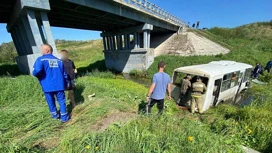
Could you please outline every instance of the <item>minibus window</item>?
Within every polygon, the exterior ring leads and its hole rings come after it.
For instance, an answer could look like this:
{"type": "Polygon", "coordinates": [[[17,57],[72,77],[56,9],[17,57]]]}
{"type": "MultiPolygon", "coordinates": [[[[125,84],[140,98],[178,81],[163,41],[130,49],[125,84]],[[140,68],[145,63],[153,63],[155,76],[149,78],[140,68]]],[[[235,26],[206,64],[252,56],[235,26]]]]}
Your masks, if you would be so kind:
{"type": "Polygon", "coordinates": [[[239,75],[240,77],[239,73],[240,73],[238,70],[237,72],[233,72],[232,74],[231,83],[231,87],[230,88],[234,87],[234,86],[238,85],[239,75]]]}
{"type": "Polygon", "coordinates": [[[251,69],[246,69],[243,82],[245,82],[249,80],[250,78],[251,73],[251,69]]]}
{"type": "Polygon", "coordinates": [[[175,76],[174,79],[176,80],[173,80],[173,84],[175,84],[177,86],[181,86],[181,83],[183,79],[184,79],[187,74],[180,72],[175,72],[175,76]]]}
{"type": "Polygon", "coordinates": [[[239,74],[240,72],[238,71],[236,72],[230,73],[223,76],[223,81],[222,83],[221,92],[225,91],[235,86],[237,86],[239,77],[240,76],[239,74]]]}
{"type": "Polygon", "coordinates": [[[227,74],[223,76],[223,80],[221,90],[221,92],[225,91],[230,88],[231,84],[231,76],[233,75],[229,74],[227,74]]]}

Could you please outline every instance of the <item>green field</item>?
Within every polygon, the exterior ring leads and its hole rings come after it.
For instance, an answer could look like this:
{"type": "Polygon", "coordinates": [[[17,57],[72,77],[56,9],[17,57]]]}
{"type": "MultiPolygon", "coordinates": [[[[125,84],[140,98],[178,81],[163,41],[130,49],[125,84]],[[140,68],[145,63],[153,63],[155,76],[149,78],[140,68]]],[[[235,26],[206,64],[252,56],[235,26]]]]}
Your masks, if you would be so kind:
{"type": "MultiPolygon", "coordinates": [[[[253,148],[259,151],[269,153],[272,149],[272,111],[271,74],[265,74],[261,79],[269,84],[260,86],[255,85],[250,90],[254,97],[253,103],[243,108],[227,104],[223,104],[209,110],[202,116],[192,115],[187,112],[178,110],[173,101],[166,101],[166,109],[163,115],[159,117],[156,115],[157,109],[153,108],[153,115],[147,116],[142,114],[145,108],[145,95],[148,89],[144,86],[115,75],[106,70],[103,57],[101,40],[87,42],[65,41],[56,42],[58,50],[65,49],[70,51],[71,57],[79,69],[80,75],[77,79],[76,101],[79,105],[72,111],[68,101],[68,108],[73,119],[64,125],[57,120],[51,119],[44,97],[38,82],[34,77],[18,74],[18,70],[14,65],[12,59],[0,65],[0,93],[0,152],[89,152],[152,153],[186,153],[190,152],[195,153],[201,152],[206,153],[242,152],[241,145],[253,148]],[[90,97],[93,93],[95,93],[95,97],[90,97]]],[[[149,79],[156,71],[156,63],[161,60],[165,60],[168,65],[166,70],[170,75],[174,68],[187,65],[198,64],[221,59],[245,62],[253,65],[258,61],[264,64],[272,57],[272,22],[257,23],[230,29],[214,28],[207,31],[194,31],[195,33],[203,35],[231,49],[231,53],[226,55],[208,56],[198,56],[184,57],[164,55],[156,58],[154,63],[147,72],[149,79]]]]}

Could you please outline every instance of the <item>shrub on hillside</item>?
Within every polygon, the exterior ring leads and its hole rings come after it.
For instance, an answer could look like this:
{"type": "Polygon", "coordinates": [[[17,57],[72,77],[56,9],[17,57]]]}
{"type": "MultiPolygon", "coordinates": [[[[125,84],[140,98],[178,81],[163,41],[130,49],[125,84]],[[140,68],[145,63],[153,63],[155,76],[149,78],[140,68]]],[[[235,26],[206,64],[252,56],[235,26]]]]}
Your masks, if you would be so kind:
{"type": "Polygon", "coordinates": [[[208,30],[214,34],[219,35],[225,38],[231,38],[232,37],[232,33],[231,29],[224,28],[214,27],[215,28],[210,28],[212,29],[208,30]]]}
{"type": "Polygon", "coordinates": [[[2,43],[0,46],[0,63],[10,63],[15,62],[15,58],[17,55],[17,53],[14,45],[13,42],[8,42],[10,43],[2,43]]]}
{"type": "Polygon", "coordinates": [[[100,72],[100,71],[96,69],[96,70],[93,71],[86,74],[86,76],[90,76],[102,78],[114,78],[112,79],[116,78],[115,74],[111,73],[113,72],[108,71],[104,72],[100,72]]]}

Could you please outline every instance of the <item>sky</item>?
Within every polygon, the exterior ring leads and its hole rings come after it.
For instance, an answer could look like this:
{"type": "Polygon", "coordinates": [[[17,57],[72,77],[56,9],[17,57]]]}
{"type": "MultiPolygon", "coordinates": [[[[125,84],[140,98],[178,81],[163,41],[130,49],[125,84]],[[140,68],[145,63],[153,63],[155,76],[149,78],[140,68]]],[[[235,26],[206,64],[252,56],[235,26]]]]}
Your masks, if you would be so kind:
{"type": "MultiPolygon", "coordinates": [[[[272,0],[148,0],[153,3],[154,3],[158,6],[183,20],[183,21],[193,23],[200,21],[200,28],[211,28],[216,26],[219,27],[231,28],[250,23],[264,21],[268,21],[272,20],[272,0]]],[[[101,32],[97,31],[80,30],[74,29],[53,27],[51,28],[54,39],[79,40],[86,40],[99,39],[101,32]]],[[[6,24],[0,24],[0,44],[4,42],[8,42],[12,41],[10,34],[6,30],[6,24]]]]}

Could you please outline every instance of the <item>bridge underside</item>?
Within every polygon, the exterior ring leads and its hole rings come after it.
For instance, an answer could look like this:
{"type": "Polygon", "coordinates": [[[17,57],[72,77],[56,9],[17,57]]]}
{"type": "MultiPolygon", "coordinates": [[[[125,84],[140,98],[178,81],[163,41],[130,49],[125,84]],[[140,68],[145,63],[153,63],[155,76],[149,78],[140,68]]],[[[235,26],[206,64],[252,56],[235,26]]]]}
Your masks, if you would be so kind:
{"type": "Polygon", "coordinates": [[[106,64],[108,68],[127,72],[135,67],[137,69],[145,69],[153,62],[154,56],[153,50],[150,47],[150,35],[154,35],[164,33],[172,33],[178,31],[179,26],[134,8],[124,5],[122,0],[119,3],[114,0],[93,0],[89,1],[69,0],[5,0],[0,2],[0,23],[8,23],[7,29],[11,34],[19,56],[16,60],[21,71],[25,73],[31,73],[33,63],[39,54],[39,46],[44,43],[50,43],[55,49],[55,44],[51,33],[50,26],[63,27],[90,30],[102,31],[104,50],[106,60],[106,64]]]}

